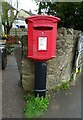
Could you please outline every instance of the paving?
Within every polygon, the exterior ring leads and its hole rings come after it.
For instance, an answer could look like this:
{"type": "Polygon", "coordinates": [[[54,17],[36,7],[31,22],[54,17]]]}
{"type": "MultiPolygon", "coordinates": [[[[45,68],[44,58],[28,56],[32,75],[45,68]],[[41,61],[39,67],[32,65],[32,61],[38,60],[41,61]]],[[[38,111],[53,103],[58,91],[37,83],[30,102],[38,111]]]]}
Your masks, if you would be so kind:
{"type": "Polygon", "coordinates": [[[44,115],[44,116],[40,118],[57,118],[55,119],[60,118],[77,118],[81,119],[82,115],[81,117],[82,110],[83,109],[81,109],[83,105],[81,99],[82,101],[81,97],[82,99],[81,94],[81,86],[83,83],[82,84],[81,80],[83,77],[83,73],[82,75],[78,75],[78,76],[77,80],[75,84],[71,85],[70,89],[63,91],[65,90],[62,90],[58,92],[52,91],[51,94],[51,98],[50,103],[48,109],[48,110],[44,115]]]}
{"type": "Polygon", "coordinates": [[[23,96],[23,92],[20,86],[19,87],[19,82],[20,78],[19,73],[17,67],[16,60],[14,56],[14,54],[13,56],[12,54],[8,56],[8,62],[7,67],[2,73],[2,82],[3,80],[2,89],[2,114],[3,118],[21,118],[25,117],[23,115],[23,111],[25,104],[25,102],[23,96]]]}
{"type": "MultiPolygon", "coordinates": [[[[24,118],[23,113],[24,105],[25,107],[25,102],[23,96],[23,92],[20,86],[18,85],[20,78],[19,74],[15,57],[12,53],[11,55],[8,56],[8,62],[6,70],[5,69],[2,73],[2,82],[3,80],[2,89],[2,106],[2,110],[3,118],[24,118]]],[[[63,91],[65,90],[63,90],[59,92],[52,91],[50,92],[51,96],[50,103],[48,109],[48,111],[42,116],[40,118],[72,118],[81,118],[81,106],[83,106],[81,99],[81,86],[83,83],[81,81],[82,77],[83,79],[83,74],[78,76],[76,84],[71,86],[70,89],[63,91]]]]}

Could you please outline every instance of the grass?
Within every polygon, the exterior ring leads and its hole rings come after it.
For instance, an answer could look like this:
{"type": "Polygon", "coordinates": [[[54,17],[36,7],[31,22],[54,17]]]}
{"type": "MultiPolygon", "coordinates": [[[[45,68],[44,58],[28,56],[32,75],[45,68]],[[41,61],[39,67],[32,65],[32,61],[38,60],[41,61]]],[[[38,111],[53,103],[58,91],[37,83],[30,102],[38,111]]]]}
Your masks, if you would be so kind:
{"type": "Polygon", "coordinates": [[[65,90],[69,89],[71,85],[70,84],[69,82],[63,82],[59,85],[55,87],[57,88],[54,88],[58,91],[61,90],[65,90]]]}
{"type": "Polygon", "coordinates": [[[43,115],[45,111],[47,111],[49,103],[49,98],[47,95],[44,99],[44,97],[36,97],[36,99],[33,95],[29,95],[25,97],[26,101],[26,106],[24,110],[24,114],[25,118],[37,118],[42,115],[43,115]]]}

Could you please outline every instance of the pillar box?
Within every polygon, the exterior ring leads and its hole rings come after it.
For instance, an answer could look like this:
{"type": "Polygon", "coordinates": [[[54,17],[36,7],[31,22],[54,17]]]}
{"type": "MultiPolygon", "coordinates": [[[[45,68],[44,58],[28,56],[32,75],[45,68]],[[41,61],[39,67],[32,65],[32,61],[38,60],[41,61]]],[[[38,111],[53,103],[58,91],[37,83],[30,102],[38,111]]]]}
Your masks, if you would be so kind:
{"type": "Polygon", "coordinates": [[[36,15],[38,16],[34,16],[28,17],[26,18],[26,22],[28,25],[28,58],[29,58],[39,61],[44,61],[55,57],[56,55],[56,41],[57,27],[57,23],[61,20],[57,17],[56,17],[45,15],[36,15]]]}
{"type": "Polygon", "coordinates": [[[56,41],[57,27],[57,23],[61,20],[57,17],[45,15],[37,15],[35,16],[28,17],[25,19],[28,29],[28,50],[27,57],[31,59],[35,60],[35,85],[34,90],[35,88],[34,92],[35,90],[35,95],[36,97],[38,93],[41,98],[41,96],[45,96],[46,90],[46,75],[47,65],[46,61],[55,57],[56,55],[56,41]]]}

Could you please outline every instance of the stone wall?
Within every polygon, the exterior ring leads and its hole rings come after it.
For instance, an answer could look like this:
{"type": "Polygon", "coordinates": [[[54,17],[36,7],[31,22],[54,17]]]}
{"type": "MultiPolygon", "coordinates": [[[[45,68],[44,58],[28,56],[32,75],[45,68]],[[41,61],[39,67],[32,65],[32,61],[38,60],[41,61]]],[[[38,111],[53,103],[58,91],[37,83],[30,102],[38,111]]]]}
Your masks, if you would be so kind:
{"type": "MultiPolygon", "coordinates": [[[[56,58],[47,61],[47,79],[46,88],[49,89],[53,89],[55,88],[57,84],[61,83],[63,81],[69,81],[71,77],[73,69],[73,66],[75,54],[76,44],[79,31],[74,30],[72,29],[60,28],[59,30],[58,28],[57,41],[57,45],[56,58]]],[[[34,84],[35,68],[34,61],[27,58],[27,39],[26,35],[23,39],[23,49],[24,53],[22,63],[22,84],[24,91],[30,91],[34,89],[34,84]]]]}

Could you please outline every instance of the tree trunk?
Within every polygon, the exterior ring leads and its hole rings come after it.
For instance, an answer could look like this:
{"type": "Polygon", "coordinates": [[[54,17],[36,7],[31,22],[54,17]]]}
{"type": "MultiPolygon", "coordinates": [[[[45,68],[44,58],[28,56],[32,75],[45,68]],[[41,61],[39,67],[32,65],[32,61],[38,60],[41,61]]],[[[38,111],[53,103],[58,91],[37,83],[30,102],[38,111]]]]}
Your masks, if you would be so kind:
{"type": "Polygon", "coordinates": [[[11,34],[10,33],[10,29],[12,28],[8,27],[7,28],[7,35],[11,34]]]}
{"type": "Polygon", "coordinates": [[[7,34],[9,35],[10,34],[10,30],[12,27],[12,23],[9,23],[9,21],[7,21],[7,34]]]}

